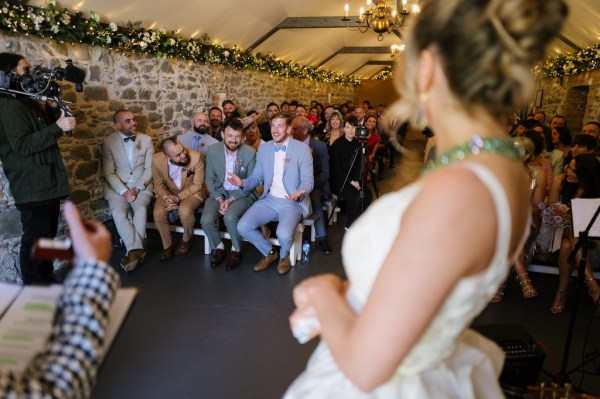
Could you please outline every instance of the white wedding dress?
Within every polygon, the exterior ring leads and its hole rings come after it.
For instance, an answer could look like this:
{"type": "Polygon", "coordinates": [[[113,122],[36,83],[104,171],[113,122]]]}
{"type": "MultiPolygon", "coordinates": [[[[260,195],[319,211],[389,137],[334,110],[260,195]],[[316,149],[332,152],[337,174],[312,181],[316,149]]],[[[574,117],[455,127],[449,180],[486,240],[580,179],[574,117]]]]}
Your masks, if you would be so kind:
{"type": "MultiPolygon", "coordinates": [[[[495,202],[498,224],[496,250],[490,265],[481,273],[461,279],[453,289],[425,332],[405,358],[388,381],[370,393],[362,392],[351,383],[338,368],[326,344],[322,340],[311,357],[305,370],[288,389],[284,398],[344,398],[399,398],[416,399],[433,398],[437,399],[504,398],[497,381],[505,358],[497,344],[467,328],[473,319],[485,308],[491,297],[505,278],[516,254],[509,254],[511,219],[507,198],[502,186],[487,168],[475,163],[463,162],[464,166],[473,171],[488,188],[495,202]]],[[[378,272],[398,233],[403,213],[422,187],[421,182],[416,182],[401,190],[382,197],[371,206],[360,219],[356,221],[344,239],[342,254],[348,278],[351,284],[347,296],[348,301],[356,312],[360,312],[367,299],[378,272]]],[[[525,239],[530,225],[526,223],[521,244],[525,239]]],[[[432,250],[424,242],[423,250],[432,250]]]]}

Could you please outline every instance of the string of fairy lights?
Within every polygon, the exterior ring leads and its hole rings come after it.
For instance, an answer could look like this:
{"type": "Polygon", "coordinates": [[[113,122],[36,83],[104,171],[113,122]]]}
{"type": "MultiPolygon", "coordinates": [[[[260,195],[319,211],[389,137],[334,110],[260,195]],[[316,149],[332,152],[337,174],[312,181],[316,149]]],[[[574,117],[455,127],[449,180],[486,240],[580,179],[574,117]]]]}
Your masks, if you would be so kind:
{"type": "Polygon", "coordinates": [[[0,28],[17,34],[29,35],[52,39],[60,43],[84,43],[101,46],[115,50],[156,56],[161,58],[172,57],[196,62],[222,66],[237,69],[255,70],[269,73],[276,76],[307,79],[313,81],[352,86],[360,86],[361,80],[353,76],[346,76],[329,71],[278,59],[272,54],[253,54],[243,51],[236,46],[229,48],[210,43],[206,34],[198,39],[184,38],[174,31],[143,29],[140,22],[134,23],[129,22],[126,26],[118,26],[114,22],[104,23],[96,12],[91,12],[89,17],[85,17],[82,12],[71,12],[65,8],[58,8],[55,0],[47,0],[45,6],[39,7],[5,2],[0,8],[0,28]]]}

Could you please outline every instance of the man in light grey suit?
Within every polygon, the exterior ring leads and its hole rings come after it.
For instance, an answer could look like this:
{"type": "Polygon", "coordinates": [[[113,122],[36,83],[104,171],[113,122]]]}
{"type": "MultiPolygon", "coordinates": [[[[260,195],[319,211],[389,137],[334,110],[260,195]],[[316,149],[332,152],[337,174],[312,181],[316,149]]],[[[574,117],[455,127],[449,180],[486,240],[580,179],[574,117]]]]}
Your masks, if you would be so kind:
{"type": "Polygon", "coordinates": [[[218,228],[219,220],[222,216],[231,238],[232,246],[226,269],[231,270],[237,267],[241,262],[240,252],[242,240],[237,227],[241,217],[257,198],[256,193],[252,190],[244,192],[238,187],[226,180],[227,173],[232,173],[243,179],[252,173],[256,160],[256,154],[253,148],[242,143],[243,127],[242,121],[237,118],[226,119],[224,126],[223,142],[214,145],[209,148],[206,160],[206,183],[209,193],[209,197],[205,202],[201,218],[202,227],[208,238],[210,247],[214,252],[211,262],[212,267],[217,267],[224,259],[225,249],[218,228]]]}
{"type": "Polygon", "coordinates": [[[185,147],[201,153],[205,159],[207,153],[208,147],[219,142],[220,141],[216,139],[209,134],[207,134],[209,125],[209,120],[205,113],[197,110],[192,116],[191,120],[192,126],[192,130],[182,134],[177,137],[177,140],[185,147]]]}
{"type": "Polygon", "coordinates": [[[103,153],[103,174],[105,178],[104,195],[108,202],[117,229],[127,249],[127,255],[120,260],[121,266],[127,271],[132,271],[142,262],[146,253],[143,247],[143,239],[146,231],[147,207],[152,198],[151,182],[152,178],[151,162],[154,151],[151,138],[143,133],[137,133],[137,125],[133,113],[127,110],[119,110],[114,114],[113,119],[117,131],[104,138],[103,153]]]}
{"type": "Polygon", "coordinates": [[[274,260],[280,259],[277,270],[280,275],[289,272],[291,265],[289,252],[293,241],[293,234],[297,224],[311,213],[310,193],[314,184],[312,155],[308,146],[290,137],[291,129],[291,120],[287,115],[279,114],[272,118],[272,132],[273,140],[262,145],[258,151],[256,165],[252,174],[243,180],[234,174],[230,175],[229,182],[243,188],[243,192],[249,191],[264,183],[264,191],[260,199],[252,205],[239,221],[238,230],[242,236],[253,244],[264,256],[254,267],[254,271],[266,270],[274,260]],[[276,235],[281,246],[278,254],[261,232],[259,227],[273,220],[279,220],[276,235]]]}

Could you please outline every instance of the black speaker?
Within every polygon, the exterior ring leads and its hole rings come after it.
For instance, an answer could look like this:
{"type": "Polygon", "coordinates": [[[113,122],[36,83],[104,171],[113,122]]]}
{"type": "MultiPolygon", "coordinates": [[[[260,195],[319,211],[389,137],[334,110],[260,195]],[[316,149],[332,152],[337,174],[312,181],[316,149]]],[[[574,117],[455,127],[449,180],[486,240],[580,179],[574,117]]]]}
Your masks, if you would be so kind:
{"type": "Polygon", "coordinates": [[[536,385],[545,357],[545,353],[536,346],[535,341],[527,331],[520,325],[503,324],[499,325],[485,325],[473,326],[472,328],[498,344],[506,356],[503,370],[499,381],[504,385],[516,387],[525,387],[528,385],[536,385]]]}

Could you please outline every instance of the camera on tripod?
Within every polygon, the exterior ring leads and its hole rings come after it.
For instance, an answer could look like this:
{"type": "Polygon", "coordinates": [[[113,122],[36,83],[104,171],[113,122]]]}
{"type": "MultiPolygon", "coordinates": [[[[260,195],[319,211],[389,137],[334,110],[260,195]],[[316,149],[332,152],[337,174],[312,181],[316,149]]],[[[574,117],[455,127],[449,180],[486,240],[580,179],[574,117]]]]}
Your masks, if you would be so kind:
{"type": "Polygon", "coordinates": [[[356,127],[355,134],[358,139],[362,141],[364,141],[368,140],[369,133],[369,129],[368,128],[364,126],[359,126],[361,127],[356,127]]]}
{"type": "Polygon", "coordinates": [[[12,73],[8,74],[0,70],[0,92],[4,91],[16,94],[22,94],[39,99],[44,100],[45,98],[56,99],[61,95],[61,86],[56,82],[64,79],[75,84],[75,89],[79,92],[83,91],[83,83],[85,79],[85,71],[73,64],[72,60],[68,59],[64,68],[57,66],[50,69],[39,66],[25,69],[25,73],[21,76],[12,73]]]}

